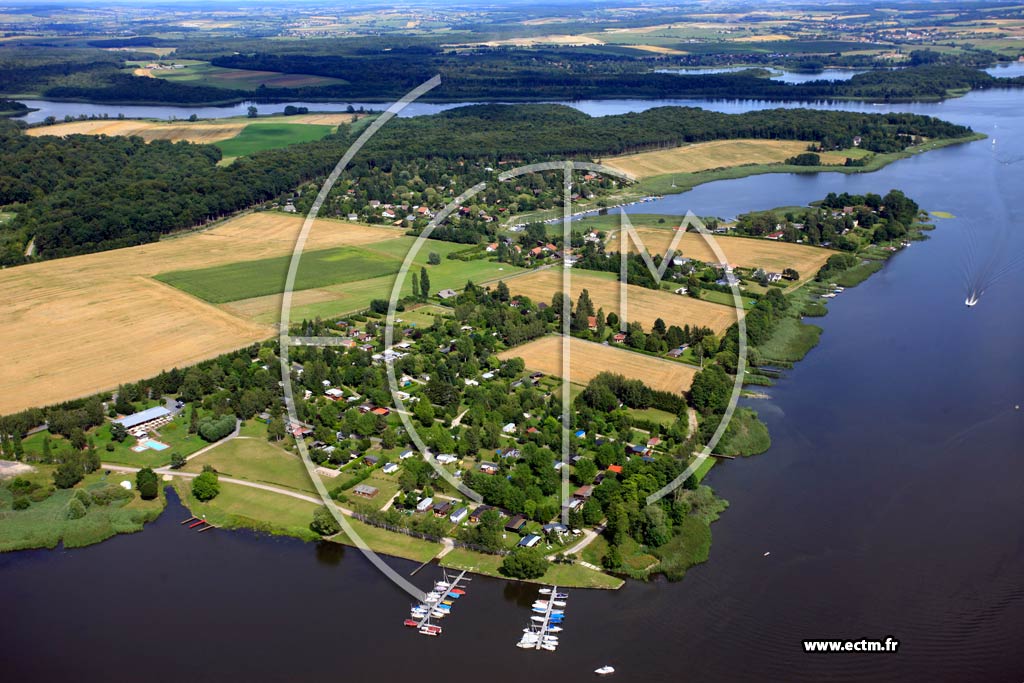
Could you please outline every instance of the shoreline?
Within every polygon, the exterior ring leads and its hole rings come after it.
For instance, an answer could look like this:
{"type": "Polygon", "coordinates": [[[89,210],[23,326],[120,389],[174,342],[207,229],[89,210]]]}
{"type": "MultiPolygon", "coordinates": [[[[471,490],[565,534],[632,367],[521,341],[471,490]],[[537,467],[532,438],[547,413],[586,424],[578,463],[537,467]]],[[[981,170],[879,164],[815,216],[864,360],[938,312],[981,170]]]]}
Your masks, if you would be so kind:
{"type": "MultiPolygon", "coordinates": [[[[958,138],[942,138],[909,147],[903,151],[873,155],[869,164],[849,167],[840,165],[802,166],[780,164],[754,164],[702,171],[693,173],[663,174],[640,179],[633,185],[617,194],[612,194],[605,197],[617,203],[607,206],[587,208],[572,214],[572,220],[610,213],[616,209],[642,204],[671,195],[682,194],[704,184],[719,181],[741,179],[754,176],[779,173],[810,174],[835,172],[846,174],[871,173],[882,169],[895,162],[921,154],[951,146],[979,141],[989,137],[982,132],[958,138]]],[[[561,221],[561,213],[554,208],[531,215],[525,223],[561,221]]],[[[511,217],[508,228],[524,223],[522,215],[511,217]]],[[[587,202],[577,202],[583,206],[587,202]]]]}
{"type": "MultiPolygon", "coordinates": [[[[949,90],[944,96],[924,96],[891,98],[845,97],[785,98],[757,96],[715,97],[704,95],[638,94],[621,94],[614,92],[581,96],[558,100],[562,102],[581,102],[599,100],[619,101],[632,100],[695,100],[711,102],[730,101],[746,101],[773,102],[781,104],[809,104],[859,102],[869,104],[893,104],[936,103],[961,98],[972,92],[979,92],[995,89],[1015,89],[1023,86],[996,83],[990,87],[949,90]]],[[[229,107],[247,103],[258,105],[282,105],[298,101],[311,103],[334,104],[347,104],[353,102],[372,104],[390,104],[396,102],[399,96],[355,95],[349,97],[275,96],[258,99],[255,95],[198,102],[173,102],[136,99],[99,100],[87,98],[54,97],[44,93],[8,95],[0,94],[0,98],[22,100],[102,106],[158,106],[182,108],[205,107],[229,107]]],[[[553,98],[527,95],[513,95],[490,98],[473,99],[466,96],[451,96],[443,97],[426,95],[416,101],[428,104],[531,104],[553,103],[553,98]]]]}

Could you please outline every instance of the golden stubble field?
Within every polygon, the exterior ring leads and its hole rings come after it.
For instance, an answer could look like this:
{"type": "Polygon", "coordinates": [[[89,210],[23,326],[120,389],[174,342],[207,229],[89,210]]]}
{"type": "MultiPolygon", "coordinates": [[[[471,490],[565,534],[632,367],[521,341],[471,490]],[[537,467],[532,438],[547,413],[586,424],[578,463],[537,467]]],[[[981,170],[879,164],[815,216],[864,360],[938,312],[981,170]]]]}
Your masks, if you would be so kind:
{"type": "MultiPolygon", "coordinates": [[[[698,143],[672,148],[606,158],[600,162],[637,178],[644,178],[673,173],[692,173],[714,169],[756,164],[780,163],[791,157],[807,151],[809,142],[788,140],[734,139],[698,143]]],[[[844,164],[847,155],[839,152],[827,152],[819,154],[824,165],[844,164]]]]}
{"type": "MultiPolygon", "coordinates": [[[[3,371],[0,375],[0,415],[114,388],[119,383],[147,378],[172,367],[182,367],[275,335],[275,326],[254,323],[152,279],[153,275],[166,271],[201,268],[239,261],[291,254],[304,218],[265,211],[240,216],[209,230],[151,244],[0,270],[0,290],[5,294],[0,305],[0,346],[4,351],[3,371]]],[[[365,244],[402,237],[403,231],[320,219],[313,228],[306,249],[365,244]]]]}
{"type": "MultiPolygon", "coordinates": [[[[660,318],[668,325],[694,325],[707,327],[719,334],[735,322],[739,311],[730,307],[664,291],[657,291],[634,285],[627,285],[627,321],[639,321],[646,330],[650,330],[656,319],[660,318]]],[[[612,312],[620,314],[620,283],[616,280],[575,270],[571,274],[571,294],[574,304],[583,289],[587,289],[595,308],[603,308],[606,315],[612,312]]],[[[561,269],[549,269],[507,279],[506,283],[513,294],[527,296],[536,302],[549,302],[557,292],[564,291],[561,269]]]]}
{"type": "Polygon", "coordinates": [[[153,140],[186,141],[197,143],[212,143],[236,137],[249,123],[286,123],[335,126],[351,122],[358,115],[345,113],[323,113],[289,116],[275,116],[252,119],[234,117],[222,120],[184,121],[169,122],[127,119],[110,119],[77,121],[27,129],[26,134],[36,137],[47,136],[62,137],[77,134],[119,136],[140,136],[148,142],[153,140]]]}
{"type": "MultiPolygon", "coordinates": [[[[696,368],[677,362],[636,353],[616,346],[608,346],[576,338],[570,336],[568,349],[570,374],[569,381],[578,384],[585,384],[602,372],[611,371],[633,379],[638,379],[654,389],[682,394],[688,390],[696,373],[696,368]]],[[[523,359],[527,368],[560,377],[562,373],[563,336],[546,336],[500,353],[499,358],[504,359],[518,357],[523,359]]]]}
{"type": "MultiPolygon", "coordinates": [[[[722,236],[713,236],[714,240],[725,255],[730,265],[751,268],[762,268],[769,272],[781,272],[786,268],[794,268],[803,279],[815,274],[830,256],[839,252],[830,249],[765,239],[722,236]]],[[[664,255],[679,232],[671,228],[635,225],[635,231],[649,253],[664,255]]],[[[684,256],[709,263],[721,262],[705,239],[697,232],[684,232],[674,248],[684,256]]],[[[618,252],[621,248],[621,233],[616,229],[608,238],[607,249],[618,252]]],[[[638,252],[636,244],[630,238],[629,243],[631,252],[638,252]]]]}

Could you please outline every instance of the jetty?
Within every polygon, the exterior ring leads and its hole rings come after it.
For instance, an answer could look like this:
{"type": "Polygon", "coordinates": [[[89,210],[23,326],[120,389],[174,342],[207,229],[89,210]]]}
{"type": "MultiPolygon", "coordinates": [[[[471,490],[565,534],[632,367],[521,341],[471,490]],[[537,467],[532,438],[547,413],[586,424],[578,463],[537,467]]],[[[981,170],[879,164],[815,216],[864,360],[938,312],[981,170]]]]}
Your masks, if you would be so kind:
{"type": "Polygon", "coordinates": [[[434,588],[431,592],[427,593],[423,602],[412,607],[410,613],[410,618],[404,620],[403,625],[408,627],[415,628],[420,635],[435,636],[442,634],[442,626],[431,623],[431,619],[442,619],[449,615],[456,601],[466,594],[465,587],[471,579],[466,577],[467,571],[463,570],[452,579],[446,570],[442,580],[435,582],[434,588]]]}
{"type": "Polygon", "coordinates": [[[188,525],[187,529],[191,530],[195,529],[200,533],[217,528],[216,525],[213,525],[203,518],[192,516],[180,522],[181,525],[188,525]]]}
{"type": "Polygon", "coordinates": [[[517,646],[524,649],[555,651],[558,645],[558,638],[556,634],[562,631],[561,625],[564,618],[564,609],[568,594],[558,592],[558,586],[554,585],[540,590],[537,602],[533,604],[532,610],[534,613],[517,646]]]}

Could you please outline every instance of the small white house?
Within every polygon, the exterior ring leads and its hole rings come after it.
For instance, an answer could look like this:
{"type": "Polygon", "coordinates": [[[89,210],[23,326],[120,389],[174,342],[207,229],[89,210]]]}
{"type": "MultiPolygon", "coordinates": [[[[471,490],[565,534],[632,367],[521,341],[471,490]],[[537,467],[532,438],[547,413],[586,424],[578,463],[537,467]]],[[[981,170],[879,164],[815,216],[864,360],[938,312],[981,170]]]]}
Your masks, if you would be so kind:
{"type": "Polygon", "coordinates": [[[456,455],[450,454],[438,454],[435,459],[438,463],[443,464],[448,464],[456,462],[458,459],[456,455]]]}
{"type": "Polygon", "coordinates": [[[391,462],[385,465],[382,470],[384,474],[390,474],[399,471],[399,464],[391,462]]]}
{"type": "Polygon", "coordinates": [[[399,455],[399,459],[402,460],[408,459],[414,455],[414,451],[412,450],[407,450],[405,451],[399,455]]]}
{"type": "Polygon", "coordinates": [[[429,509],[430,509],[433,503],[433,499],[430,497],[426,497],[418,502],[416,508],[417,512],[424,512],[429,509]]]}
{"type": "Polygon", "coordinates": [[[502,428],[502,432],[506,434],[512,434],[516,432],[516,425],[513,423],[508,423],[502,428]]]}
{"type": "Polygon", "coordinates": [[[457,510],[449,516],[450,521],[457,524],[460,523],[468,517],[468,509],[464,507],[457,510]]]}

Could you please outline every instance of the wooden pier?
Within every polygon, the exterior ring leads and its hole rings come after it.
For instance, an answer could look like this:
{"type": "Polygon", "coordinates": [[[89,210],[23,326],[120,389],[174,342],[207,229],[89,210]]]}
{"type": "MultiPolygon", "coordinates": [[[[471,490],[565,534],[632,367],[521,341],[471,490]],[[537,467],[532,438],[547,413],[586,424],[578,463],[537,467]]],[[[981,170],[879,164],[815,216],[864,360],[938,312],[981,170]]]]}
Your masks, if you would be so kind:
{"type": "Polygon", "coordinates": [[[548,603],[543,622],[539,632],[539,636],[535,645],[535,650],[540,650],[544,641],[544,636],[547,634],[550,623],[552,612],[556,606],[554,604],[557,598],[558,587],[553,585],[549,596],[548,603]]]}
{"type": "MultiPolygon", "coordinates": [[[[423,603],[427,608],[425,616],[420,619],[416,625],[416,630],[422,633],[422,629],[433,626],[430,622],[432,612],[439,605],[455,590],[472,579],[466,578],[467,570],[462,570],[454,579],[449,582],[447,571],[444,572],[443,578],[443,582],[449,584],[447,588],[442,591],[442,595],[434,600],[425,600],[423,603]]],[[[427,635],[440,635],[440,629],[436,633],[427,635]]]]}

